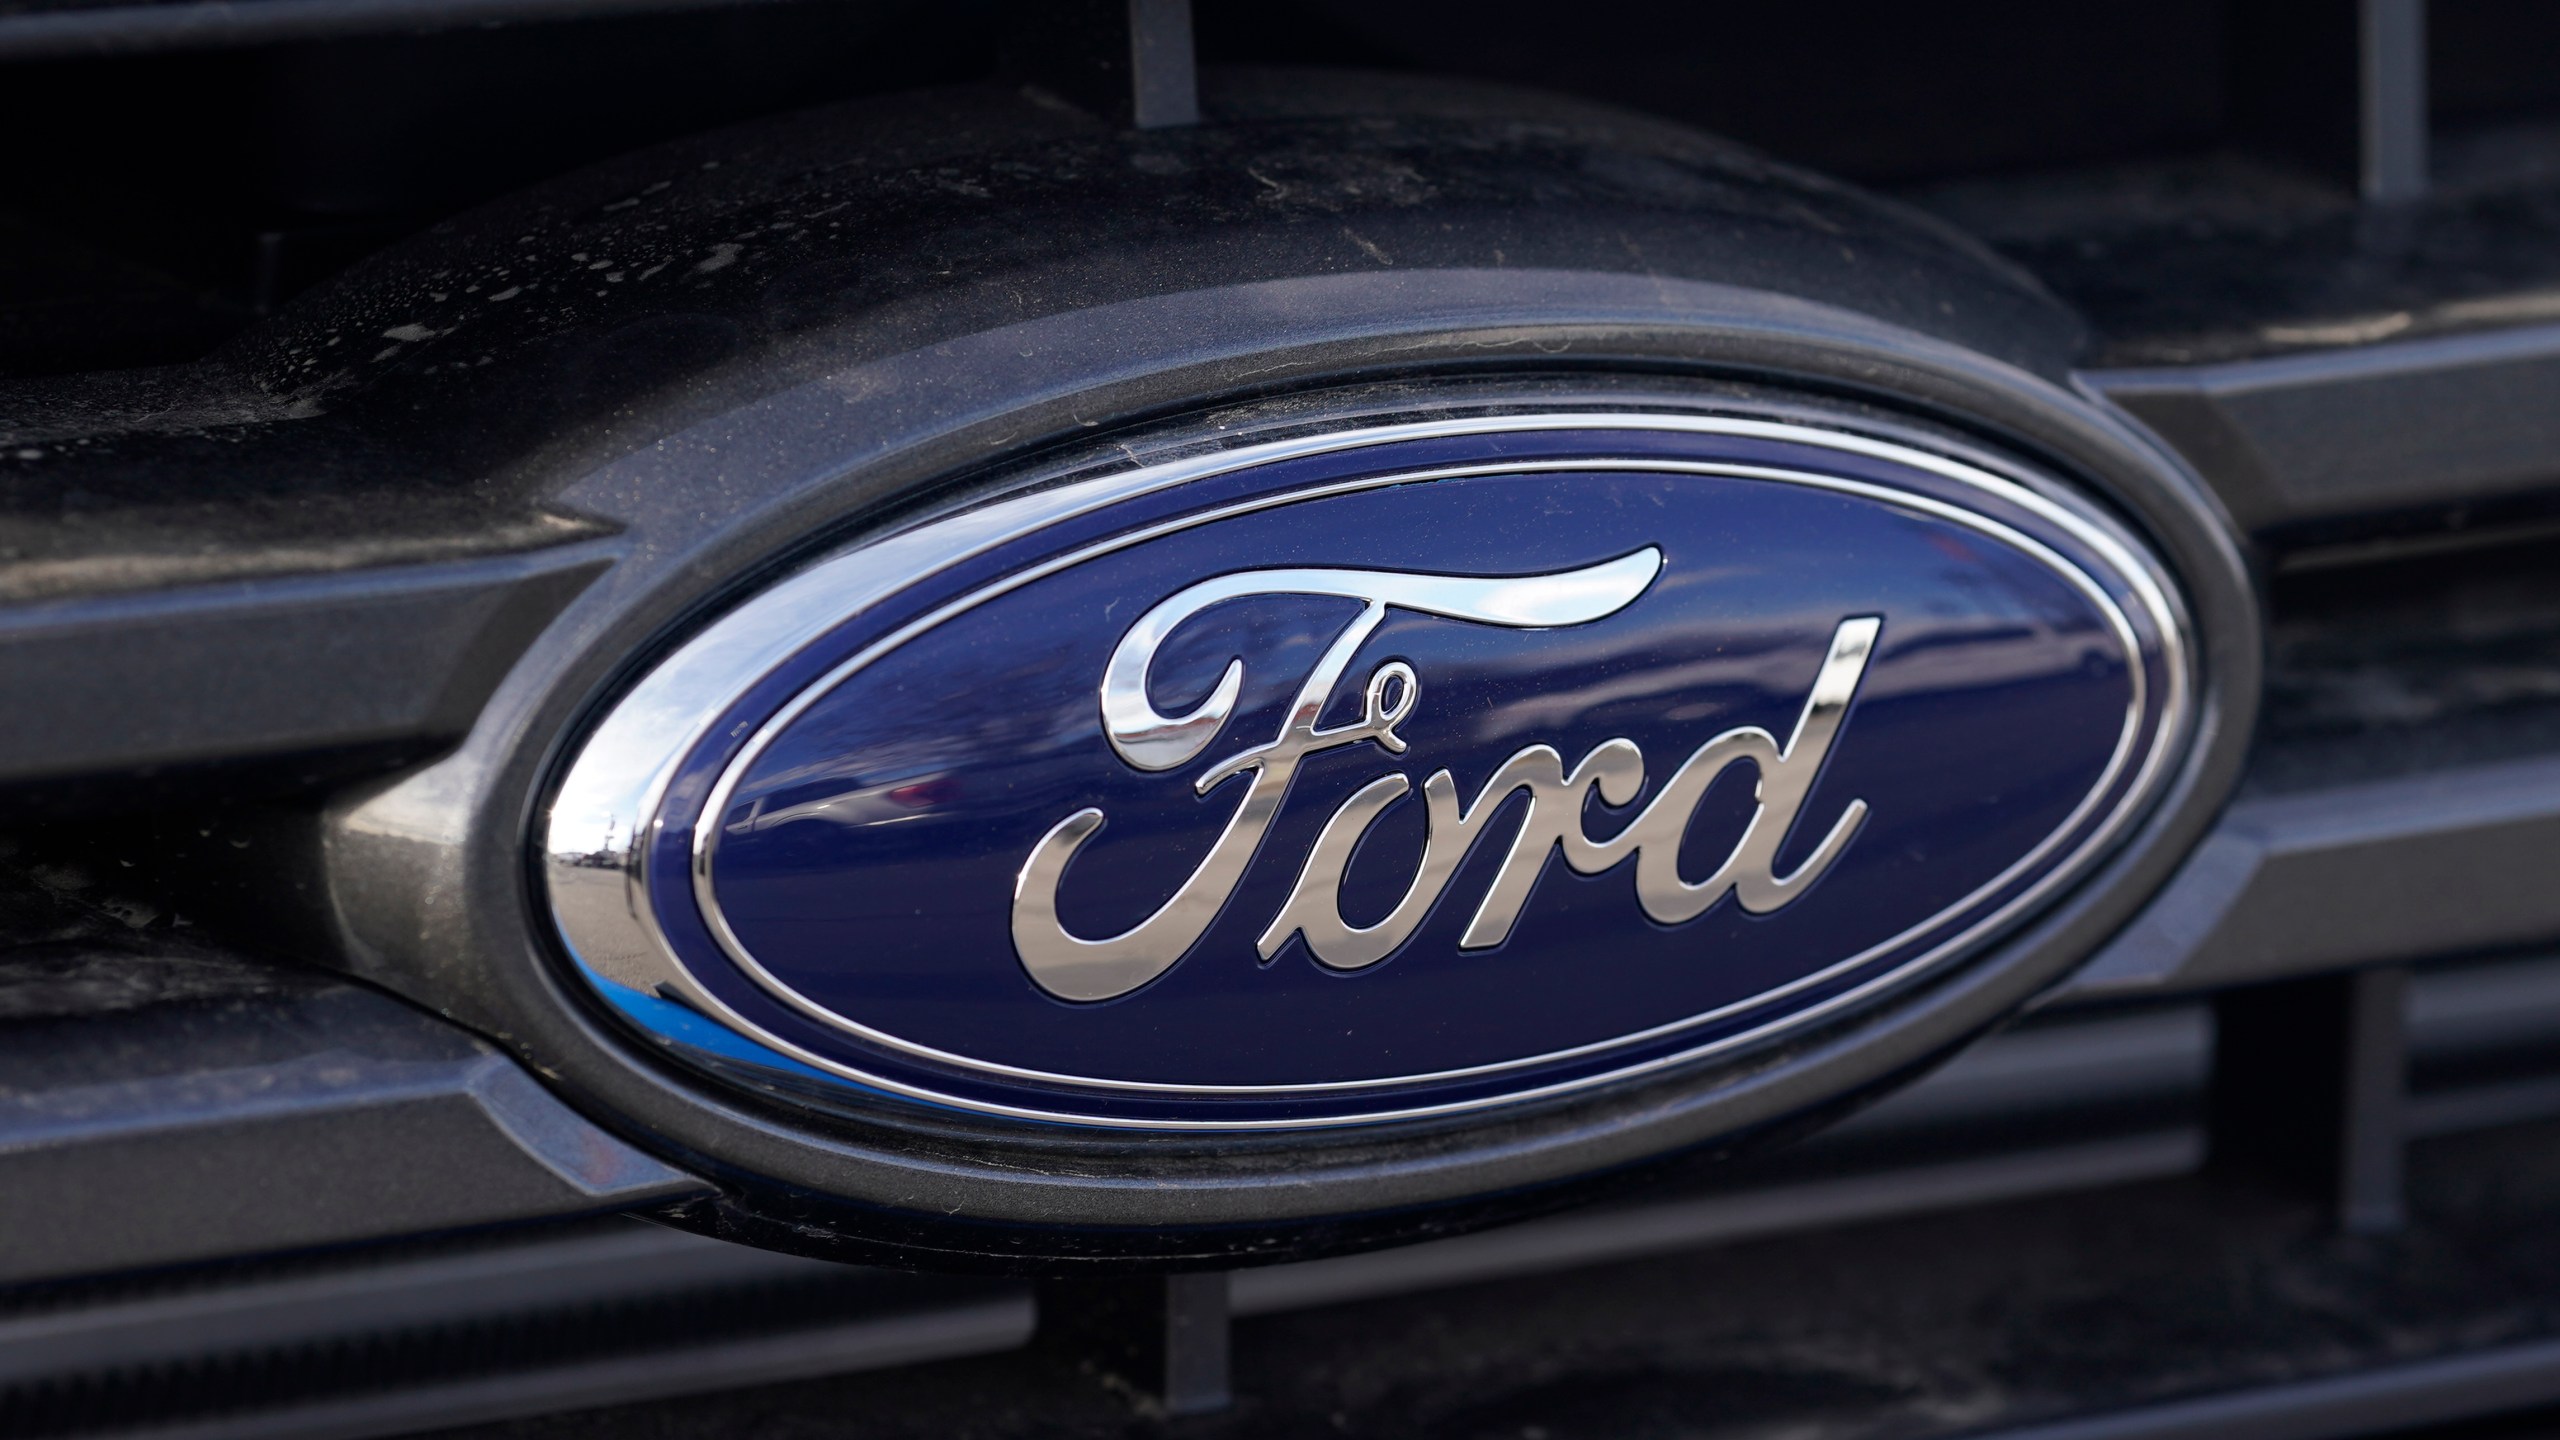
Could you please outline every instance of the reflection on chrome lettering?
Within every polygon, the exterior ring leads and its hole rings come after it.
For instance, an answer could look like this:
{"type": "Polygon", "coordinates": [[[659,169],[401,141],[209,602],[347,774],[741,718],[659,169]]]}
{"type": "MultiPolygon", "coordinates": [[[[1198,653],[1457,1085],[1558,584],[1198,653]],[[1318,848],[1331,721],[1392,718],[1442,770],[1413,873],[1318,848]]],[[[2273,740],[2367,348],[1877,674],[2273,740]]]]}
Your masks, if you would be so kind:
{"type": "MultiPolygon", "coordinates": [[[[1383,811],[1413,787],[1402,773],[1380,776],[1347,799],[1324,826],[1284,904],[1257,941],[1265,959],[1299,935],[1322,965],[1352,971],[1383,961],[1419,928],[1492,816],[1515,790],[1530,791],[1529,813],[1459,943],[1469,950],[1499,945],[1509,936],[1551,851],[1580,873],[1593,875],[1634,857],[1639,903],[1654,920],[1673,924],[1699,916],[1730,891],[1753,914],[1791,902],[1838,858],[1865,819],[1865,802],[1852,800],[1811,855],[1782,878],[1775,864],[1869,660],[1881,622],[1864,616],[1840,623],[1802,714],[1785,744],[1757,726],[1717,734],[1687,757],[1645,809],[1607,840],[1583,832],[1585,798],[1595,792],[1612,808],[1632,803],[1644,785],[1644,758],[1627,738],[1604,740],[1569,771],[1553,746],[1531,745],[1510,756],[1462,808],[1451,772],[1439,769],[1422,783],[1429,830],[1418,868],[1401,901],[1376,925],[1354,927],[1339,914],[1339,884],[1360,838],[1383,811]],[[1694,811],[1720,773],[1746,759],[1757,769],[1757,810],[1730,855],[1708,878],[1692,884],[1679,874],[1678,851],[1694,811]]],[[[1058,916],[1057,891],[1077,850],[1106,824],[1102,811],[1088,807],[1065,817],[1034,848],[1017,875],[1010,927],[1017,953],[1034,983],[1061,999],[1098,1002],[1134,991],[1170,969],[1201,938],[1243,878],[1307,754],[1371,740],[1391,756],[1408,748],[1398,729],[1416,710],[1422,680],[1405,661],[1381,663],[1366,680],[1360,719],[1324,730],[1315,723],[1358,651],[1392,608],[1520,629],[1588,624],[1618,612],[1646,591],[1662,567],[1659,549],[1648,548],[1600,565],[1533,577],[1463,577],[1336,569],[1277,569],[1231,573],[1189,587],[1148,610],[1123,636],[1107,663],[1099,697],[1106,736],[1120,758],[1140,771],[1168,771],[1199,757],[1231,718],[1243,687],[1243,659],[1231,659],[1208,697],[1179,717],[1158,714],[1147,694],[1147,673],[1160,645],[1189,618],[1221,602],[1255,596],[1320,595],[1359,599],[1365,605],[1303,680],[1275,738],[1210,765],[1193,780],[1198,794],[1251,772],[1241,801],[1207,855],[1162,906],[1131,929],[1097,941],[1069,934],[1058,916]]]]}
{"type": "Polygon", "coordinates": [[[1699,916],[1731,890],[1745,911],[1767,914],[1794,899],[1839,857],[1867,815],[1864,800],[1851,800],[1816,850],[1783,879],[1775,874],[1777,850],[1791,830],[1871,653],[1880,621],[1857,617],[1841,623],[1794,732],[1783,747],[1764,729],[1742,726],[1717,735],[1693,752],[1640,814],[1608,840],[1594,840],[1582,830],[1586,798],[1593,790],[1612,808],[1632,803],[1644,782],[1643,756],[1634,741],[1615,737],[1596,746],[1568,775],[1555,748],[1536,744],[1512,754],[1462,810],[1450,771],[1436,771],[1422,785],[1429,828],[1420,867],[1402,899],[1386,918],[1369,927],[1352,927],[1339,915],[1338,886],[1360,837],[1383,809],[1410,788],[1404,775],[1385,775],[1354,794],[1327,822],[1279,915],[1257,942],[1266,959],[1298,933],[1321,964],[1340,970],[1360,969],[1386,958],[1419,926],[1472,847],[1482,826],[1515,790],[1530,792],[1528,813],[1500,869],[1459,942],[1462,949],[1491,948],[1507,939],[1551,851],[1558,849],[1575,872],[1595,875],[1635,856],[1638,903],[1658,923],[1676,924],[1699,916]],[[1747,759],[1758,770],[1757,809],[1736,846],[1712,875],[1694,884],[1680,877],[1677,856],[1693,813],[1716,778],[1731,765],[1747,759]]]}

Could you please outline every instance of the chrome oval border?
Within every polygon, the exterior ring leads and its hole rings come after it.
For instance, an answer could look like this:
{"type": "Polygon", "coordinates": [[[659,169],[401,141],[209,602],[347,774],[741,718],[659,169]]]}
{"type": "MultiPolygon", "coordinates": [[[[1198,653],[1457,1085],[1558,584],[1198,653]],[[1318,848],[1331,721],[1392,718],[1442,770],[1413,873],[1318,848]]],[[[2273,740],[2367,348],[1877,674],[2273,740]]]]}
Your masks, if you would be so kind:
{"type": "MultiPolygon", "coordinates": [[[[2006,476],[1892,441],[1786,422],[1649,412],[1557,412],[1410,423],[1310,435],[1148,465],[925,520],[911,528],[858,542],[749,598],[678,647],[613,704],[573,755],[540,822],[547,911],[575,960],[601,977],[649,995],[667,987],[703,1016],[787,1061],[881,1092],[1003,1118],[1119,1129],[1208,1132],[1329,1128],[1446,1115],[1549,1098],[1679,1066],[1814,1021],[1940,963],[2079,876],[2144,811],[2191,724],[2195,676],[2185,616],[2155,564],[2096,517],[2006,476]],[[706,738],[720,707],[699,704],[701,694],[733,695],[870,604],[1021,535],[1155,490],[1271,462],[1417,439],[1559,428],[1676,431],[1772,439],[1886,459],[1980,490],[2044,518],[2099,553],[2137,596],[2159,634],[2168,677],[2158,736],[2114,810],[2052,874],[1928,952],[1823,1003],[1711,1043],[1628,1067],[1492,1097],[1344,1116],[1237,1121],[1133,1119],[993,1104],[891,1080],[804,1050],[739,1015],[693,980],[659,930],[646,900],[646,859],[665,792],[684,757],[706,738]],[[620,875],[623,904],[603,913],[564,911],[559,897],[568,872],[603,868],[620,875]]],[[[1289,492],[1119,535],[976,591],[882,638],[801,690],[725,768],[703,814],[713,816],[748,764],[801,709],[864,665],[979,602],[1105,552],[1237,513],[1366,488],[1467,474],[1606,469],[1722,474],[1830,488],[1956,520],[2031,554],[2098,602],[2131,654],[2141,649],[2116,601],[2075,564],[1990,518],[1888,486],[1772,468],[1696,461],[1516,461],[1400,472],[1289,492]]],[[[1852,968],[2015,879],[2077,827],[2120,776],[2148,697],[2137,667],[2126,727],[2101,779],[2045,841],[1988,885],[1872,949],[1745,1001],[1642,1031],[1552,1053],[1431,1075],[1285,1086],[1178,1085],[1047,1074],[946,1053],[867,1028],[806,1001],[771,976],[735,940],[708,889],[717,829],[704,820],[689,843],[696,901],[721,948],[763,989],[827,1025],[918,1057],[994,1075],[1091,1089],[1181,1094],[1311,1094],[1452,1079],[1554,1062],[1704,1024],[1852,968]]]]}
{"type": "MultiPolygon", "coordinates": [[[[1008,1078],[1133,1093],[1267,1095],[1315,1094],[1447,1081],[1537,1066],[1661,1037],[1747,1010],[1856,968],[2011,884],[2078,828],[2122,776],[2149,700],[2147,679],[2133,670],[2125,720],[2109,762],[2078,805],[2036,847],[1983,885],[1913,926],[1830,966],[1739,1001],[1646,1029],[1552,1052],[1456,1069],[1352,1081],[1275,1085],[1216,1085],[1114,1080],[1013,1067],[929,1047],[851,1020],[800,994],[758,962],[728,923],[713,886],[712,869],[722,832],[713,817],[726,813],[735,787],[769,745],[813,703],[873,662],[982,603],[1102,555],[1207,523],[1318,498],[1403,484],[1481,475],[1601,472],[1703,474],[1791,483],[1873,499],[1966,526],[2033,556],[2073,584],[2105,615],[2128,654],[2138,655],[2141,647],[2120,607],[2079,567],[2030,537],[1960,507],[1870,483],[1762,466],[1652,459],[1620,462],[1577,460],[1493,462],[1387,473],[1240,502],[1137,530],[1033,566],[952,602],[882,638],[806,686],[759,729],[725,768],[704,801],[691,841],[692,892],[708,929],[724,954],[769,994],[829,1027],[920,1058],[1008,1078]]],[[[2031,890],[1929,953],[1933,956],[2001,922],[2038,891],[2031,890]]]]}

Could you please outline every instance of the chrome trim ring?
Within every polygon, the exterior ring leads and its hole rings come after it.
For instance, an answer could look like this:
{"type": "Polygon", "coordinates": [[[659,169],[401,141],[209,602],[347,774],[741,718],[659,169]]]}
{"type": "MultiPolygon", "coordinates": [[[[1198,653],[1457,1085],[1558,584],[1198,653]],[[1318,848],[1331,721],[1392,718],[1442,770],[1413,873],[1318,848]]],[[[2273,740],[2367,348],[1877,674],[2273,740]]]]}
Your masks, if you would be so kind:
{"type": "MultiPolygon", "coordinates": [[[[1899,443],[1792,423],[1670,413],[1563,412],[1442,420],[1309,435],[1143,466],[983,505],[846,547],[748,599],[673,651],[626,693],[576,751],[543,818],[541,847],[550,915],[581,966],[644,993],[665,990],[772,1056],[879,1092],[1009,1119],[1156,1131],[1294,1130],[1415,1119],[1510,1105],[1608,1085],[1696,1062],[1833,1014],[1958,954],[2072,881],[2148,807],[2165,767],[2184,750],[2195,686],[2183,612],[2155,565],[2095,516],[1984,468],[1899,443]],[[665,792],[683,758],[707,738],[718,708],[703,697],[732,695],[869,605],[1015,538],[1142,494],[1256,465],[1402,441],[1484,433],[1561,429],[1678,431],[1782,440],[1879,458],[1941,476],[2033,513],[2097,551],[2136,593],[2166,652],[2168,682],[2159,734],[2114,809],[2065,864],[1956,936],[1858,987],[1757,1028],[1628,1067],[1499,1096],[1335,1117],[1275,1120],[1144,1120],[1006,1105],[934,1091],[823,1057],[752,1024],[696,982],[658,928],[646,899],[648,852],[665,792]],[[599,870],[617,877],[620,904],[600,904],[599,870]]],[[[1935,514],[2032,553],[2097,602],[2132,651],[2129,620],[2093,578],[2040,543],[1987,517],[1919,495],[1832,476],[1757,466],[1647,459],[1512,462],[1402,471],[1288,492],[1132,531],[1020,572],[910,623],[835,667],[764,723],[724,770],[691,841],[694,896],[721,950],[761,987],[802,1013],[867,1041],[948,1065],[1086,1089],[1199,1094],[1360,1090],[1501,1072],[1602,1050],[1695,1026],[1851,969],[1914,932],[1732,1006],[1637,1033],[1547,1054],[1435,1074],[1285,1086],[1172,1085],[1060,1075],[980,1061],[906,1041],[817,1007],[759,966],[726,923],[708,878],[719,835],[710,821],[756,756],[805,705],[886,652],[985,600],[1102,553],[1236,513],[1377,486],[1484,473],[1622,469],[1729,475],[1829,488],[1935,514]]],[[[1914,928],[1916,932],[2013,881],[2082,823],[2128,764],[2148,698],[2137,666],[2127,720],[2103,779],[2049,838],[1990,884],[1914,928]]]]}

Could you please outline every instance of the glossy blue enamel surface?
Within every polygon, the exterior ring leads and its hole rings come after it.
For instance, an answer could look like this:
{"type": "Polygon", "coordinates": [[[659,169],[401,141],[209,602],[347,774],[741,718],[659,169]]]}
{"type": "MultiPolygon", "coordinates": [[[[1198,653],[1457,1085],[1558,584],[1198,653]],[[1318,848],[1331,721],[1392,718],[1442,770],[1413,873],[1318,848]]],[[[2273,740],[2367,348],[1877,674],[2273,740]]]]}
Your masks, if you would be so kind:
{"type": "MultiPolygon", "coordinates": [[[[1551,429],[1380,444],[1202,477],[1011,538],[863,609],[735,695],[678,767],[656,813],[644,900],[684,973],[760,1043],[861,1083],[980,1108],[1131,1123],[1314,1123],[1498,1101],[1679,1061],[1835,1014],[1977,954],[2103,849],[2169,738],[2178,679],[2161,615],[2091,521],[1891,457],[1761,435],[1551,429]],[[1844,620],[1881,622],[1851,702],[1776,862],[1800,865],[1853,801],[1866,816],[1818,880],[1765,914],[1725,898],[1694,919],[1662,924],[1639,903],[1633,861],[1585,876],[1550,854],[1507,938],[1480,949],[1459,944],[1528,807],[1516,794],[1485,829],[1410,940],[1363,969],[1329,969],[1296,938],[1265,959],[1256,947],[1331,815],[1372,780],[1447,771],[1463,799],[1524,747],[1553,746],[1567,767],[1613,739],[1641,749],[1644,788],[1624,807],[1591,798],[1579,823],[1597,841],[1629,823],[1693,749],[1740,726],[1788,739],[1844,620]],[[1249,865],[1200,940],[1152,982],[1103,1001],[1063,1000],[1033,980],[1008,928],[1026,859],[1061,820],[1090,806],[1108,818],[1065,869],[1056,915],[1072,935],[1111,936],[1163,905],[1239,807],[1247,776],[1195,792],[1192,776],[1277,732],[1298,686],[1363,605],[1337,596],[1271,594],[1215,605],[1170,633],[1149,672],[1153,707],[1175,715],[1207,696],[1232,658],[1244,662],[1237,706],[1194,762],[1141,772],[1106,743],[1098,688],[1113,648],[1141,613],[1196,581],[1277,566],[1496,577],[1573,571],[1651,548],[1661,571],[1631,603],[1588,623],[1524,629],[1390,608],[1325,701],[1320,727],[1358,722],[1365,677],[1395,659],[1418,678],[1400,755],[1369,739],[1308,755],[1249,865]]],[[[1426,842],[1422,795],[1409,792],[1360,841],[1338,892],[1346,921],[1375,922],[1403,895],[1426,842]]],[[[1680,843],[1680,873],[1695,881],[1733,850],[1755,808],[1755,768],[1743,763],[1706,790],[1680,843]]]]}

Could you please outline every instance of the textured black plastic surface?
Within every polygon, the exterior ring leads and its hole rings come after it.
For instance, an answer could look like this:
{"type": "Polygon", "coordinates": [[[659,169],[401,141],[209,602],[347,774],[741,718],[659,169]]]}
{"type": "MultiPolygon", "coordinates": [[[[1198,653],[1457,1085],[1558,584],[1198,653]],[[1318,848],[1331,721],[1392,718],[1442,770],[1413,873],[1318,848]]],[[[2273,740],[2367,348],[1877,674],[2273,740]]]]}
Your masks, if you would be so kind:
{"type": "Polygon", "coordinates": [[[2560,846],[2560,760],[2541,758],[2428,773],[2237,802],[2150,909],[2061,988],[2058,999],[2161,994],[2253,983],[2343,967],[2536,943],[2560,933],[2560,888],[2550,884],[2550,857],[2560,846]]]}
{"type": "Polygon", "coordinates": [[[2204,474],[2243,527],[2252,530],[2406,511],[2453,510],[2560,486],[2560,328],[2542,325],[2215,365],[2091,371],[2087,381],[2171,442],[2204,474]]]}
{"type": "MultiPolygon", "coordinates": [[[[599,1219],[79,1283],[0,1289],[0,1428],[14,1435],[120,1424],[199,1423],[220,1436],[349,1435],[675,1393],[1017,1346],[1029,1337],[1029,1285],[943,1276],[908,1276],[774,1254],[632,1221],[599,1219]],[[141,1372],[165,1378],[150,1386],[117,1386],[110,1377],[141,1372]]],[[[1809,1145],[1732,1172],[1715,1169],[1607,1209],[1405,1250],[1252,1271],[1232,1277],[1236,1308],[1256,1314],[1561,1269],[1744,1237],[2183,1172],[2200,1150],[2191,1126],[2207,1046],[2200,1006],[2051,1021],[2000,1038],[1809,1145]]],[[[1181,1276],[1196,1323],[1230,1282],[1223,1274],[1181,1276]]],[[[1061,1350],[1122,1368],[1133,1358],[1057,1336],[1061,1350]]]]}
{"type": "Polygon", "coordinates": [[[24,1281],[656,1204],[701,1193],[702,1183],[613,1139],[570,1111],[492,1046],[391,998],[322,973],[250,960],[200,944],[162,919],[141,930],[14,881],[4,897],[14,941],[0,952],[0,1205],[12,1219],[0,1232],[0,1280],[24,1281]]]}
{"type": "MultiPolygon", "coordinates": [[[[2560,1395],[2560,1316],[2551,1299],[2560,1265],[2547,1215],[2560,1190],[2550,1125],[2421,1145],[2409,1232],[2393,1239],[2336,1236],[2320,1208],[2195,1178],[1891,1221],[1242,1322],[1236,1337],[1237,1410],[1206,1432],[1242,1440],[1309,1435],[1476,1437],[1522,1435],[1664,1440],[1706,1433],[1933,1437],[2021,1432],[2050,1440],[2156,1436],[2347,1437],[2483,1414],[2560,1395]]],[[[885,1440],[942,1435],[1140,1436],[1203,1433],[1138,1416],[1098,1377],[1032,1352],[738,1397],[711,1397],[534,1422],[505,1432],[518,1440],[581,1440],[633,1430],[684,1440],[857,1412],[885,1440]]]]}
{"type": "Polygon", "coordinates": [[[2388,340],[2487,332],[2550,321],[2548,293],[2560,270],[2551,239],[2560,228],[2560,192],[2544,159],[2549,136],[2521,119],[2513,129],[2440,139],[2433,147],[2434,186],[2426,198],[2388,206],[2360,205],[2354,189],[2242,151],[2205,148],[2077,169],[1970,178],[1911,192],[1911,197],[1978,236],[2033,273],[2086,318],[2094,339],[2083,363],[2111,368],[2180,366],[2360,348],[2388,340]]]}
{"type": "Polygon", "coordinates": [[[294,1262],[228,1265],[160,1279],[0,1293],[0,1426],[15,1438],[148,1434],[210,1440],[340,1440],[592,1405],[800,1379],[1016,1348],[1030,1339],[1035,1315],[1028,1285],[915,1276],[829,1265],[709,1241],[636,1221],[609,1219],[294,1262]]]}
{"type": "Polygon", "coordinates": [[[521,555],[313,575],[242,578],[223,583],[0,605],[0,783],[104,776],[122,785],[164,769],[283,757],[362,758],[378,769],[416,760],[465,733],[503,672],[555,613],[607,563],[591,545],[521,555]]]}

